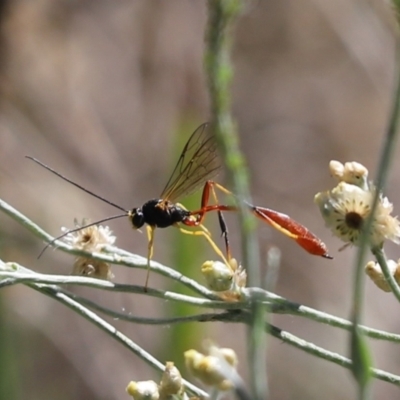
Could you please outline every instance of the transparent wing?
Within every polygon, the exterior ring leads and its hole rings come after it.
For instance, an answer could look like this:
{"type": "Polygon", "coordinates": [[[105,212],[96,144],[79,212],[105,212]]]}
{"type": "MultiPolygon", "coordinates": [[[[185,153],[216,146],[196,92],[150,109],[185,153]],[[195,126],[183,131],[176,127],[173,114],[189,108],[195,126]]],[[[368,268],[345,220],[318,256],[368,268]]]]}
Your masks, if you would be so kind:
{"type": "Polygon", "coordinates": [[[192,193],[199,189],[206,181],[211,179],[217,175],[220,169],[220,165],[215,142],[209,133],[209,123],[204,123],[197,128],[193,133],[186,144],[182,152],[175,168],[169,180],[160,196],[161,199],[175,202],[179,199],[192,193]]]}

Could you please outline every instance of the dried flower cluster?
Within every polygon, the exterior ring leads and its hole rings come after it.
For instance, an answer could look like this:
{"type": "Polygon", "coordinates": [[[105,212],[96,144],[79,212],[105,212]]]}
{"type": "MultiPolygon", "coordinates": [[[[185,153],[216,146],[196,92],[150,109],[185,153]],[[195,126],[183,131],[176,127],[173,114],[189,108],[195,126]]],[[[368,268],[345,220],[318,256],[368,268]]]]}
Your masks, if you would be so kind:
{"type": "MultiPolygon", "coordinates": [[[[108,227],[93,225],[67,234],[64,239],[65,242],[74,247],[89,252],[99,252],[107,245],[113,245],[116,239],[116,237],[112,235],[112,231],[108,227]]],[[[110,269],[110,265],[106,262],[97,260],[89,257],[77,257],[75,260],[72,273],[75,275],[82,275],[109,280],[113,278],[113,275],[110,269]]],[[[75,219],[75,229],[77,229],[88,224],[87,220],[83,220],[80,225],[75,219]]],[[[69,230],[63,227],[63,233],[69,230]]]]}
{"type": "MultiPolygon", "coordinates": [[[[337,161],[331,161],[330,166],[331,173],[339,182],[337,186],[331,190],[319,193],[315,197],[315,201],[319,208],[327,226],[338,237],[347,244],[351,244],[358,245],[361,233],[367,219],[370,215],[373,201],[376,191],[375,187],[372,183],[368,182],[368,170],[362,165],[356,162],[350,162],[343,164],[337,161]]],[[[392,216],[393,206],[386,197],[380,195],[373,219],[369,237],[369,243],[372,249],[382,247],[385,240],[390,240],[396,243],[400,243],[400,228],[398,219],[392,216]]]]}

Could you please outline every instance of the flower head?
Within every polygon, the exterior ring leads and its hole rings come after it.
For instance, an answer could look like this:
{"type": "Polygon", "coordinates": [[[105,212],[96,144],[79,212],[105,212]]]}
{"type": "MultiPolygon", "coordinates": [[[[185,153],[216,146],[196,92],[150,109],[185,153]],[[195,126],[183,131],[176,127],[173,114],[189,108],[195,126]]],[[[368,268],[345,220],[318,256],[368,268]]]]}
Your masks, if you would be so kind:
{"type": "MultiPolygon", "coordinates": [[[[108,226],[100,226],[94,225],[80,229],[83,226],[87,225],[88,222],[84,219],[80,225],[75,219],[75,229],[79,229],[79,230],[67,234],[64,239],[67,243],[79,249],[90,252],[100,252],[104,246],[114,244],[116,237],[112,235],[112,232],[108,226]]],[[[84,275],[109,280],[113,278],[113,275],[110,269],[110,265],[106,262],[86,257],[77,257],[75,260],[72,273],[75,275],[84,275]]],[[[63,232],[68,231],[66,228],[62,228],[63,232]]]]}
{"type": "MultiPolygon", "coordinates": [[[[331,229],[334,234],[346,243],[359,244],[360,235],[367,219],[370,214],[375,193],[375,187],[366,190],[356,185],[341,181],[335,188],[329,191],[318,193],[314,199],[319,208],[327,226],[331,229]]],[[[396,217],[391,216],[393,207],[386,197],[381,196],[376,209],[370,232],[370,245],[373,247],[380,247],[386,239],[390,240],[396,243],[400,243],[400,229],[399,222],[396,217]]]]}
{"type": "MultiPolygon", "coordinates": [[[[110,230],[108,226],[101,226],[95,225],[80,229],[78,229],[88,224],[88,221],[84,219],[80,225],[76,219],[74,222],[76,231],[69,233],[64,237],[64,241],[73,246],[79,249],[84,250],[90,252],[97,252],[102,250],[105,245],[113,245],[116,239],[116,237],[112,235],[112,231],[110,230]]],[[[62,230],[64,232],[68,232],[67,228],[63,227],[62,230]]]]}

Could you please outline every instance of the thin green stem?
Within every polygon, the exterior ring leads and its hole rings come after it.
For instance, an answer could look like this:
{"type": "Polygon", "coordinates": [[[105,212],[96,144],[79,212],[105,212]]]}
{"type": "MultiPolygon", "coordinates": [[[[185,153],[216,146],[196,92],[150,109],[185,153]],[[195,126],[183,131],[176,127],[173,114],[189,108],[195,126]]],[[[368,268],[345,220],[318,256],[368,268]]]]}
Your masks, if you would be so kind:
{"type": "MultiPolygon", "coordinates": [[[[320,358],[327,360],[346,368],[352,369],[352,363],[350,359],[333,352],[324,349],[300,338],[288,332],[282,330],[274,326],[270,325],[265,328],[271,335],[288,344],[320,358]]],[[[400,386],[400,376],[395,375],[379,369],[374,368],[370,368],[370,374],[376,378],[398,386],[400,386]]]]}
{"type": "MultiPolygon", "coordinates": [[[[25,284],[53,297],[53,295],[59,294],[56,300],[68,298],[78,304],[92,308],[105,313],[110,316],[138,323],[153,324],[162,324],[195,321],[203,322],[210,321],[215,321],[235,323],[244,323],[249,324],[251,320],[250,304],[247,303],[231,303],[229,307],[236,308],[223,313],[201,314],[196,316],[182,317],[180,319],[161,319],[157,320],[149,318],[141,318],[119,313],[113,312],[77,295],[68,292],[55,285],[43,283],[35,283],[26,279],[25,284]],[[246,307],[246,304],[248,308],[241,311],[239,307],[246,307]]],[[[274,336],[279,338],[287,343],[326,360],[334,362],[347,368],[351,368],[351,361],[337,354],[314,345],[287,332],[280,331],[276,328],[268,331],[274,336]]],[[[379,379],[398,385],[400,381],[399,377],[377,369],[371,369],[372,375],[379,379]]],[[[312,315],[314,319],[321,321],[327,321],[331,318],[300,305],[297,309],[304,315],[312,315]]],[[[399,335],[393,335],[371,330],[371,336],[382,339],[392,340],[398,342],[400,341],[399,335]]],[[[259,297],[265,294],[265,298],[275,299],[277,304],[281,305],[285,303],[285,299],[270,294],[264,291],[254,289],[259,297]]],[[[347,329],[351,325],[349,321],[342,321],[334,316],[336,325],[347,329]]],[[[73,277],[79,280],[97,281],[100,283],[110,284],[110,282],[106,282],[94,279],[81,277],[73,277]]],[[[64,279],[72,277],[60,277],[62,282],[68,282],[64,279]]],[[[291,303],[286,301],[292,308],[295,303],[291,303]]],[[[36,274],[31,272],[31,277],[36,274]]],[[[365,328],[366,333],[369,328],[365,328]]]]}
{"type": "Polygon", "coordinates": [[[351,343],[352,356],[354,361],[353,366],[353,372],[359,384],[359,388],[360,392],[359,396],[360,400],[369,397],[365,388],[368,381],[368,365],[361,365],[366,363],[369,358],[366,344],[361,336],[358,327],[361,321],[364,290],[364,275],[363,270],[365,263],[365,257],[369,244],[369,236],[376,208],[379,201],[379,197],[384,189],[389,171],[390,164],[392,160],[396,142],[400,113],[400,45],[398,41],[396,51],[396,89],[394,94],[393,105],[384,144],[381,155],[378,170],[376,184],[376,191],[370,215],[361,234],[360,246],[357,255],[355,272],[354,277],[353,302],[352,318],[353,324],[351,343]]]}
{"type": "Polygon", "coordinates": [[[135,293],[142,294],[166,300],[180,302],[206,308],[229,309],[234,309],[238,307],[237,303],[231,303],[223,301],[217,301],[190,296],[168,291],[164,291],[148,288],[145,293],[142,286],[119,284],[115,284],[111,282],[94,278],[75,276],[49,275],[36,273],[26,273],[10,271],[0,271],[0,277],[8,279],[7,286],[20,283],[25,284],[66,285],[72,284],[106,290],[116,292],[135,293]]]}
{"type": "MultiPolygon", "coordinates": [[[[323,312],[314,309],[288,300],[282,297],[259,288],[249,288],[245,291],[256,292],[263,295],[264,301],[272,302],[272,312],[282,314],[297,315],[314,321],[319,322],[335,327],[350,331],[353,325],[351,321],[323,312]]],[[[374,329],[361,325],[358,327],[365,335],[375,339],[389,341],[396,343],[400,343],[400,335],[380,330],[374,329]]]]}
{"type": "MultiPolygon", "coordinates": [[[[242,200],[250,200],[249,176],[245,160],[239,148],[239,139],[236,125],[233,120],[231,113],[231,83],[233,75],[233,68],[230,57],[233,28],[236,19],[240,13],[242,5],[242,0],[208,0],[208,19],[206,35],[206,46],[205,63],[208,80],[208,85],[210,94],[212,115],[211,123],[227,170],[228,180],[232,182],[235,194],[242,200]]],[[[242,249],[243,254],[242,259],[248,271],[250,285],[257,285],[259,281],[259,273],[258,242],[255,232],[256,222],[249,214],[248,208],[242,201],[238,202],[239,214],[243,244],[242,249]]]]}
{"type": "MultiPolygon", "coordinates": [[[[270,307],[273,313],[295,315],[299,316],[335,327],[351,331],[352,323],[345,319],[293,302],[275,294],[259,288],[247,288],[242,301],[233,303],[222,301],[216,301],[189,296],[185,296],[178,293],[161,291],[149,288],[146,295],[172,301],[187,302],[190,304],[204,308],[240,310],[248,310],[251,305],[251,301],[247,300],[257,296],[266,306],[270,307]]],[[[20,283],[27,283],[67,285],[78,285],[101,289],[112,290],[123,292],[143,294],[143,287],[134,285],[120,285],[108,281],[88,277],[39,274],[16,263],[4,263],[0,261],[0,288],[13,285],[20,283]]],[[[400,335],[360,325],[360,329],[365,335],[378,340],[388,341],[396,343],[400,343],[400,335]]]]}
{"type": "MultiPolygon", "coordinates": [[[[335,327],[351,331],[352,323],[345,319],[293,302],[275,294],[259,288],[246,288],[247,295],[239,302],[232,303],[224,301],[216,301],[183,295],[169,291],[165,292],[149,288],[146,294],[154,297],[172,301],[186,302],[199,307],[206,308],[240,310],[248,310],[251,305],[251,301],[247,300],[257,296],[266,306],[270,307],[273,313],[295,315],[299,316],[335,327]]],[[[121,292],[144,294],[142,286],[130,285],[119,285],[108,281],[88,277],[39,274],[15,263],[7,263],[5,264],[0,261],[0,287],[14,285],[20,283],[54,284],[61,285],[78,285],[121,292]]],[[[400,343],[400,335],[380,330],[374,329],[364,326],[360,326],[360,329],[365,335],[375,339],[388,341],[396,343],[400,343]]]]}
{"type": "MultiPolygon", "coordinates": [[[[230,56],[234,24],[241,11],[242,5],[242,0],[208,0],[208,19],[206,37],[206,47],[205,62],[208,80],[209,91],[211,99],[212,118],[211,123],[224,160],[227,168],[228,178],[233,184],[234,191],[240,200],[250,200],[249,177],[244,158],[239,149],[237,128],[231,114],[231,83],[233,75],[233,68],[230,56]]],[[[263,305],[258,305],[255,297],[253,307],[253,321],[250,327],[249,338],[249,360],[253,397],[260,400],[265,400],[267,396],[266,386],[261,383],[266,381],[266,373],[265,368],[260,369],[260,364],[257,360],[263,358],[265,366],[266,352],[260,340],[263,335],[263,305]]],[[[258,248],[258,243],[255,228],[255,222],[243,202],[239,201],[239,215],[242,243],[242,256],[243,262],[248,272],[248,280],[250,285],[255,286],[260,282],[258,248]]]]}

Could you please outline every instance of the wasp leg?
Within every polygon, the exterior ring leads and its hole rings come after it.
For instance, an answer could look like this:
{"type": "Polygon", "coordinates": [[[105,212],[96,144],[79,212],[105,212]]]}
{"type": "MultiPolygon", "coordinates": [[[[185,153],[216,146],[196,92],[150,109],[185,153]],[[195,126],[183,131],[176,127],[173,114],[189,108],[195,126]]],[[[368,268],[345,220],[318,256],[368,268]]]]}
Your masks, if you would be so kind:
{"type": "Polygon", "coordinates": [[[147,268],[147,273],[145,283],[145,291],[147,291],[148,284],[150,272],[150,260],[152,259],[154,247],[154,237],[155,227],[154,227],[147,225],[146,228],[148,239],[148,247],[147,268]]]}
{"type": "Polygon", "coordinates": [[[198,236],[204,236],[209,243],[217,254],[224,262],[229,268],[232,268],[228,261],[221,250],[219,248],[212,239],[211,236],[206,228],[202,225],[197,225],[203,230],[187,230],[179,226],[178,227],[181,232],[185,234],[193,235],[198,236]]]}
{"type": "Polygon", "coordinates": [[[228,228],[225,221],[224,217],[221,211],[219,209],[218,212],[218,218],[221,231],[221,235],[224,239],[226,252],[226,256],[229,261],[232,258],[230,244],[228,234],[228,228]]]}
{"type": "Polygon", "coordinates": [[[218,219],[221,231],[221,235],[224,239],[226,251],[226,257],[229,261],[232,258],[230,244],[228,234],[229,234],[227,226],[225,220],[223,216],[222,211],[236,211],[236,207],[232,206],[224,206],[219,204],[218,197],[216,193],[215,188],[219,189],[221,191],[226,194],[231,195],[232,193],[217,183],[210,180],[205,183],[203,190],[201,204],[201,209],[191,213],[196,219],[190,223],[185,222],[186,225],[191,226],[201,226],[207,212],[215,210],[218,214],[218,219]],[[210,195],[212,196],[214,201],[217,204],[210,205],[210,195]]]}

